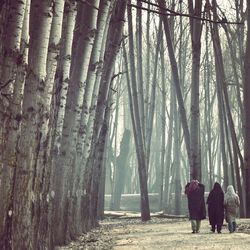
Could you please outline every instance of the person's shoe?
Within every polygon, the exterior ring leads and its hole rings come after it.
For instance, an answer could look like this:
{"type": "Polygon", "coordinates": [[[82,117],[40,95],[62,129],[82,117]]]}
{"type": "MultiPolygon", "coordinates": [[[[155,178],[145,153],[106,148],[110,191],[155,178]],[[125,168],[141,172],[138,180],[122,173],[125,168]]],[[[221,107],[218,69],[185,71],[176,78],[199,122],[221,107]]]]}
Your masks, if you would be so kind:
{"type": "Polygon", "coordinates": [[[196,231],[192,231],[193,234],[197,232],[196,231]]]}
{"type": "Polygon", "coordinates": [[[221,231],[218,231],[218,234],[221,234],[221,231]]]}

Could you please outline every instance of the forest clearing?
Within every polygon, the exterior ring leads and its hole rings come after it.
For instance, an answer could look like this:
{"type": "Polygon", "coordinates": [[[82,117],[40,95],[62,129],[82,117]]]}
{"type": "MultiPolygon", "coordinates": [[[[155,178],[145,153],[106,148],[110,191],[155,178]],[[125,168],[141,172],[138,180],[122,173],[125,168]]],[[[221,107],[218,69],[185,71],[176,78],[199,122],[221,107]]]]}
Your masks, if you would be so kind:
{"type": "Polygon", "coordinates": [[[250,0],[0,0],[0,250],[52,250],[82,237],[83,248],[106,237],[100,246],[117,249],[141,247],[147,249],[160,247],[167,248],[197,245],[202,237],[205,248],[207,241],[226,249],[229,237],[236,250],[240,242],[247,247],[249,234],[239,230],[249,228],[250,208],[250,0]],[[108,219],[105,211],[132,211],[139,214],[140,219],[108,219]],[[220,232],[225,215],[231,234],[227,233],[224,224],[221,236],[210,234],[207,221],[202,222],[201,231],[198,235],[201,220],[209,219],[214,229],[220,232]],[[172,216],[167,219],[156,219],[153,214],[159,211],[172,216]],[[243,227],[235,228],[238,214],[243,227]],[[180,217],[189,213],[190,222],[180,217]]]}
{"type": "Polygon", "coordinates": [[[160,218],[152,217],[152,220],[147,222],[142,223],[139,219],[126,219],[125,215],[123,219],[106,219],[100,223],[100,229],[95,230],[90,236],[81,237],[76,241],[64,247],[58,247],[57,250],[79,250],[83,249],[96,250],[107,250],[111,249],[118,250],[136,250],[145,249],[149,250],[156,249],[170,250],[179,249],[185,249],[190,250],[197,249],[236,250],[250,249],[250,219],[238,219],[238,228],[236,233],[230,234],[225,223],[223,226],[222,234],[212,233],[208,220],[202,221],[201,229],[199,234],[192,234],[190,228],[190,221],[186,218],[178,219],[160,218]]]}

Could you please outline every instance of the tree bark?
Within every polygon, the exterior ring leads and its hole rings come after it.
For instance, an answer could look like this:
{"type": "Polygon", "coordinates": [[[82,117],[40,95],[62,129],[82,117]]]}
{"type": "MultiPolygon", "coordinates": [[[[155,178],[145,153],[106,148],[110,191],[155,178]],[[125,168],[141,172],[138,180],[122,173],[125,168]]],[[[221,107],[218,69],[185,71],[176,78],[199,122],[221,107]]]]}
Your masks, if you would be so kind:
{"type": "MultiPolygon", "coordinates": [[[[93,124],[93,115],[94,117],[94,126],[93,131],[90,125],[88,123],[88,127],[92,130],[86,135],[90,136],[87,142],[91,142],[94,148],[96,146],[100,137],[100,133],[104,122],[105,113],[108,103],[108,95],[110,90],[111,82],[113,71],[114,63],[117,55],[119,51],[122,40],[122,35],[124,23],[124,17],[127,1],[118,0],[114,8],[111,18],[108,31],[107,40],[104,59],[104,66],[102,72],[99,91],[97,102],[96,110],[91,116],[89,120],[90,123],[93,124]]],[[[96,205],[91,204],[91,190],[92,174],[96,171],[91,163],[93,163],[94,155],[90,155],[93,156],[88,159],[89,163],[86,164],[86,168],[84,170],[84,177],[81,183],[80,182],[83,193],[83,195],[81,198],[80,211],[85,211],[87,212],[81,215],[83,219],[89,222],[86,226],[89,227],[93,226],[92,224],[93,220],[88,220],[91,215],[90,206],[91,205],[92,207],[96,205]]],[[[93,97],[92,101],[95,100],[96,97],[93,97]]],[[[98,84],[98,78],[96,82],[98,84]]],[[[86,148],[83,150],[86,152],[86,148]]],[[[89,155],[89,152],[86,154],[89,155]]]]}
{"type": "Polygon", "coordinates": [[[155,105],[156,99],[155,101],[156,95],[157,78],[158,64],[158,60],[160,48],[160,46],[162,39],[163,35],[162,28],[162,21],[160,18],[159,22],[157,39],[157,43],[155,53],[154,68],[152,82],[152,88],[150,102],[148,113],[147,128],[146,138],[147,140],[145,144],[146,146],[146,152],[147,162],[147,166],[149,166],[150,158],[150,153],[152,136],[153,126],[154,116],[155,112],[155,108],[156,104],[155,105]]]}
{"type": "MultiPolygon", "coordinates": [[[[2,154],[0,160],[3,163],[2,168],[2,172],[0,176],[0,197],[1,201],[0,206],[0,248],[3,249],[10,247],[11,243],[11,230],[12,220],[13,204],[12,200],[13,192],[13,183],[16,167],[17,147],[18,137],[20,134],[21,108],[23,90],[25,75],[25,65],[27,62],[27,53],[28,31],[29,1],[21,4],[21,11],[23,4],[25,5],[25,11],[23,19],[23,24],[21,23],[22,17],[16,25],[21,25],[22,29],[20,48],[19,45],[19,27],[16,35],[7,33],[7,35],[12,36],[16,41],[9,44],[15,46],[11,49],[19,51],[15,51],[23,58],[16,64],[12,65],[15,72],[11,77],[15,77],[15,83],[12,96],[7,110],[8,114],[7,122],[5,122],[4,134],[5,145],[0,145],[0,148],[4,146],[1,150],[2,154]]],[[[14,6],[15,11],[16,11],[15,7],[20,11],[20,6],[14,6]]],[[[17,12],[16,15],[23,14],[17,12]]],[[[13,58],[9,59],[13,61],[13,58]]]]}
{"type": "MultiPolygon", "coordinates": [[[[199,138],[200,134],[199,123],[200,125],[199,118],[200,117],[199,104],[200,100],[199,100],[200,66],[201,43],[201,39],[202,27],[201,20],[190,18],[191,33],[192,45],[192,72],[191,95],[191,114],[190,133],[191,167],[191,172],[190,179],[197,179],[201,182],[201,166],[200,151],[200,147],[199,138]]],[[[193,8],[193,1],[189,0],[189,11],[190,15],[195,16],[201,17],[201,13],[202,3],[200,0],[195,0],[195,5],[193,8]]]]}
{"type": "MultiPolygon", "coordinates": [[[[98,17],[97,22],[97,31],[90,60],[83,101],[83,106],[81,112],[80,126],[78,132],[76,148],[75,171],[73,179],[73,197],[72,201],[81,199],[82,184],[83,179],[87,156],[86,155],[92,142],[88,141],[89,136],[93,131],[89,132],[88,125],[93,126],[87,123],[90,120],[91,108],[96,105],[96,101],[93,105],[92,100],[93,96],[98,94],[98,90],[99,82],[97,84],[96,81],[99,81],[97,71],[102,67],[103,53],[104,48],[103,44],[107,37],[106,27],[109,23],[111,13],[110,10],[112,7],[114,1],[107,0],[101,1],[99,9],[98,17]]],[[[77,225],[79,220],[80,219],[76,216],[77,212],[72,213],[73,219],[73,225],[77,225]]],[[[77,202],[75,202],[74,208],[72,209],[77,210],[77,202]]]]}
{"type": "Polygon", "coordinates": [[[17,157],[17,169],[15,174],[13,204],[14,203],[12,229],[12,238],[13,236],[12,247],[15,249],[34,249],[36,238],[33,238],[33,223],[38,219],[33,217],[34,207],[40,198],[40,194],[35,192],[34,185],[36,180],[37,168],[37,158],[39,153],[40,141],[44,132],[41,128],[42,124],[47,122],[47,116],[42,112],[46,104],[43,96],[45,77],[46,79],[46,68],[47,54],[52,16],[52,1],[43,2],[39,1],[31,1],[30,36],[28,68],[28,72],[24,89],[22,116],[21,133],[19,145],[20,145],[17,157]]]}
{"type": "MultiPolygon", "coordinates": [[[[169,25],[169,22],[166,15],[162,15],[161,17],[163,21],[165,32],[166,39],[168,48],[169,56],[174,83],[175,90],[177,97],[178,104],[181,117],[182,129],[183,127],[185,143],[190,167],[192,166],[191,161],[190,137],[190,133],[189,131],[186,113],[184,102],[180,85],[180,81],[179,77],[178,68],[174,52],[173,46],[173,42],[171,36],[169,25]]],[[[165,4],[164,0],[158,0],[159,6],[165,8],[165,4]]],[[[195,174],[191,168],[190,170],[190,175],[194,178],[195,178],[195,174]]],[[[161,9],[161,11],[166,12],[161,9]]]]}
{"type": "Polygon", "coordinates": [[[249,110],[250,104],[250,3],[248,0],[247,3],[247,23],[248,27],[247,34],[246,48],[244,66],[245,71],[244,72],[244,93],[243,91],[244,99],[244,103],[243,101],[244,107],[244,129],[245,127],[244,134],[244,157],[245,179],[245,186],[246,192],[245,190],[246,196],[246,215],[249,219],[250,217],[250,108],[249,110]]]}
{"type": "Polygon", "coordinates": [[[74,171],[74,162],[76,151],[77,132],[78,132],[80,122],[84,91],[85,91],[85,82],[87,77],[88,67],[90,60],[91,54],[96,33],[97,15],[98,14],[99,0],[95,0],[92,5],[88,5],[85,3],[79,3],[78,18],[78,23],[75,25],[80,25],[80,31],[76,27],[75,31],[76,47],[74,53],[79,57],[75,57],[71,65],[71,75],[68,88],[65,113],[62,134],[60,153],[59,159],[56,163],[56,175],[55,205],[58,209],[56,215],[56,225],[59,225],[55,232],[55,241],[60,244],[71,237],[69,218],[69,206],[72,196],[72,179],[74,171]],[[63,216],[64,220],[60,220],[63,216]]]}
{"type": "Polygon", "coordinates": [[[133,38],[132,15],[131,8],[129,5],[127,11],[128,15],[128,19],[129,41],[129,51],[130,65],[132,92],[133,98],[132,96],[133,102],[132,100],[135,118],[135,127],[136,133],[134,133],[134,138],[136,142],[137,151],[138,165],[138,170],[140,183],[141,201],[141,217],[144,222],[150,219],[150,215],[148,195],[147,180],[147,168],[148,170],[147,164],[145,148],[143,137],[142,127],[141,122],[140,116],[141,118],[138,98],[136,77],[135,70],[134,53],[133,38]]]}

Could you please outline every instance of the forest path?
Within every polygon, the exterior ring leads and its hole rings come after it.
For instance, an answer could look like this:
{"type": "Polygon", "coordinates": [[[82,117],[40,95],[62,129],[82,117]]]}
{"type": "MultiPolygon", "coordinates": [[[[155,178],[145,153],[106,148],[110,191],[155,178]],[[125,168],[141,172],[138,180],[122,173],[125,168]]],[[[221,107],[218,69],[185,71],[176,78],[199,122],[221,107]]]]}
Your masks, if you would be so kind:
{"type": "Polygon", "coordinates": [[[237,221],[238,225],[237,232],[231,234],[228,232],[226,222],[223,226],[221,234],[210,232],[210,226],[208,220],[202,220],[200,233],[196,234],[192,234],[189,220],[186,218],[160,218],[152,217],[150,221],[146,222],[141,222],[140,218],[132,218],[126,215],[121,218],[114,218],[106,217],[106,219],[100,222],[100,227],[94,229],[87,233],[82,235],[75,241],[70,242],[67,246],[56,247],[56,250],[132,250],[143,249],[150,250],[161,249],[165,250],[186,249],[197,249],[204,250],[202,249],[233,250],[250,250],[250,219],[238,219],[237,221]]]}
{"type": "MultiPolygon", "coordinates": [[[[113,250],[124,250],[128,249],[132,250],[137,249],[146,249],[150,250],[155,249],[228,249],[250,249],[250,234],[243,233],[239,231],[235,233],[230,234],[227,229],[227,225],[224,225],[221,234],[210,232],[210,228],[208,220],[202,221],[201,226],[200,233],[196,234],[192,234],[189,220],[185,219],[186,220],[172,220],[165,223],[148,224],[146,223],[143,224],[129,225],[125,227],[115,227],[110,231],[114,242],[113,250]]],[[[238,222],[249,226],[249,220],[238,220],[238,222]]]]}

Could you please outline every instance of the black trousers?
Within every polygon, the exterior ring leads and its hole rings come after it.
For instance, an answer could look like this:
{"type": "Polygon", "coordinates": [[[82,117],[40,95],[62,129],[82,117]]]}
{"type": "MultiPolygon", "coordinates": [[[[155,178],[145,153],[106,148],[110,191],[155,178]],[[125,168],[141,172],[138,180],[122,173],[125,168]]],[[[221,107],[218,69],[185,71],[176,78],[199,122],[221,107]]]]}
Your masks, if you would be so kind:
{"type": "Polygon", "coordinates": [[[217,225],[212,225],[212,231],[215,232],[217,226],[217,232],[221,232],[222,226],[222,225],[215,224],[217,225]]]}

